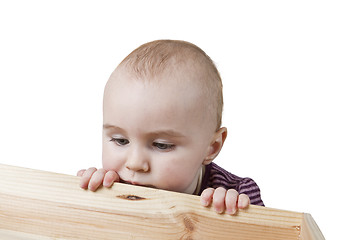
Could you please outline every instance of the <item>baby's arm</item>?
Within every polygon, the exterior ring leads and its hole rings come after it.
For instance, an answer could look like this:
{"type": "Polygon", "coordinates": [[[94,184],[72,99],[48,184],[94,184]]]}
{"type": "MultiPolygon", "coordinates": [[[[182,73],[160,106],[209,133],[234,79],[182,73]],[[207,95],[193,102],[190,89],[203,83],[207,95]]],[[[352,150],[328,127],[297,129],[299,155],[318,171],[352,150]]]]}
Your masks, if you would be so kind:
{"type": "Polygon", "coordinates": [[[101,185],[108,188],[112,186],[114,182],[119,182],[120,178],[118,174],[114,171],[107,171],[103,169],[90,168],[88,169],[83,169],[78,171],[77,176],[81,177],[80,183],[80,187],[84,189],[88,189],[92,191],[96,191],[101,185]]]}
{"type": "Polygon", "coordinates": [[[206,207],[211,205],[212,203],[217,213],[223,213],[224,211],[229,214],[235,214],[238,209],[243,209],[248,207],[250,203],[249,197],[245,194],[239,194],[235,189],[231,189],[227,190],[224,188],[220,187],[215,189],[213,188],[208,188],[203,191],[200,197],[201,204],[206,207]]]}

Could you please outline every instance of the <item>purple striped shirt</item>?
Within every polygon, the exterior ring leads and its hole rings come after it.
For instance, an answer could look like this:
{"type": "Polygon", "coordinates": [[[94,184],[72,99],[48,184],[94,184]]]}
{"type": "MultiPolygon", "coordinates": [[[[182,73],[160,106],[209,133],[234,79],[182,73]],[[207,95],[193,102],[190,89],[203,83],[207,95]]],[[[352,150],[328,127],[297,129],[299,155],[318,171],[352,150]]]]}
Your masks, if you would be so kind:
{"type": "Polygon", "coordinates": [[[214,163],[210,163],[210,164],[206,166],[204,176],[202,180],[201,188],[199,192],[199,196],[202,192],[202,191],[209,187],[214,188],[222,187],[226,189],[233,189],[237,190],[240,194],[244,194],[248,195],[250,199],[250,203],[254,205],[265,206],[261,198],[259,186],[250,178],[242,178],[235,175],[225,170],[214,163]]]}

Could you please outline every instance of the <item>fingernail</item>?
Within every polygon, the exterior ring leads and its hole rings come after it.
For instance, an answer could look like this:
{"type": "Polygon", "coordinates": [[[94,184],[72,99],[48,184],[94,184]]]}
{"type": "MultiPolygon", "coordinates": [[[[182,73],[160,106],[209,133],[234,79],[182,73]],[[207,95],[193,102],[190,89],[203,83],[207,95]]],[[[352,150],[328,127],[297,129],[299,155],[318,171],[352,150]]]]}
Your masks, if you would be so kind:
{"type": "Polygon", "coordinates": [[[244,205],[242,200],[240,198],[238,202],[238,206],[241,210],[242,209],[244,208],[243,204],[244,205]]]}
{"type": "Polygon", "coordinates": [[[228,209],[227,208],[226,213],[231,215],[235,214],[236,210],[237,209],[232,208],[230,209],[228,209]]]}
{"type": "Polygon", "coordinates": [[[224,211],[220,208],[215,208],[215,211],[220,214],[224,211]]]}
{"type": "Polygon", "coordinates": [[[201,199],[201,204],[204,206],[208,206],[209,202],[207,200],[201,199]]]}
{"type": "Polygon", "coordinates": [[[79,184],[80,188],[81,188],[86,190],[87,188],[87,186],[85,184],[81,183],[79,184]]]}

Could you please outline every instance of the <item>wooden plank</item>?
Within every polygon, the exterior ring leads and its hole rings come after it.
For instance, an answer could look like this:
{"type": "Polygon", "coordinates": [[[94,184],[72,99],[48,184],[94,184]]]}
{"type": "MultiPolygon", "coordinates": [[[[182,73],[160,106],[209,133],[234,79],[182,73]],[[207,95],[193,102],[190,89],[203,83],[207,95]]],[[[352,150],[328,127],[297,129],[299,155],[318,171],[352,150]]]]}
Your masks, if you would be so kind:
{"type": "Polygon", "coordinates": [[[303,219],[301,226],[300,239],[303,240],[315,240],[313,239],[320,240],[325,240],[325,239],[320,230],[318,226],[310,214],[304,212],[303,219]]]}
{"type": "Polygon", "coordinates": [[[53,239],[53,238],[32,234],[22,232],[0,229],[0,239],[3,240],[48,240],[53,239]]]}
{"type": "Polygon", "coordinates": [[[256,206],[251,206],[245,210],[241,210],[235,215],[217,214],[213,209],[200,206],[199,197],[191,195],[117,183],[111,189],[101,188],[96,192],[80,189],[78,177],[5,165],[0,165],[0,234],[8,236],[18,236],[15,239],[40,239],[246,239],[299,239],[300,231],[303,217],[302,213],[293,212],[256,206]]]}

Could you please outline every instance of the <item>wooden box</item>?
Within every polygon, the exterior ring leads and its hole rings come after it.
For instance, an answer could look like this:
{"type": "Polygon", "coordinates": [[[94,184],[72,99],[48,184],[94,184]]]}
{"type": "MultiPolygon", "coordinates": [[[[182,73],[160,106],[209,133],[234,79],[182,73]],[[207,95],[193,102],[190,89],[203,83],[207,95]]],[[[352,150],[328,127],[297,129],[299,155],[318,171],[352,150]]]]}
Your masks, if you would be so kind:
{"type": "Polygon", "coordinates": [[[47,239],[246,239],[282,239],[293,240],[325,239],[310,214],[287,211],[255,206],[251,206],[244,210],[239,210],[236,215],[218,214],[211,208],[202,207],[197,196],[117,183],[111,189],[101,188],[95,192],[84,190],[79,187],[79,177],[5,165],[0,165],[0,239],[32,239],[36,240],[47,239]]]}

